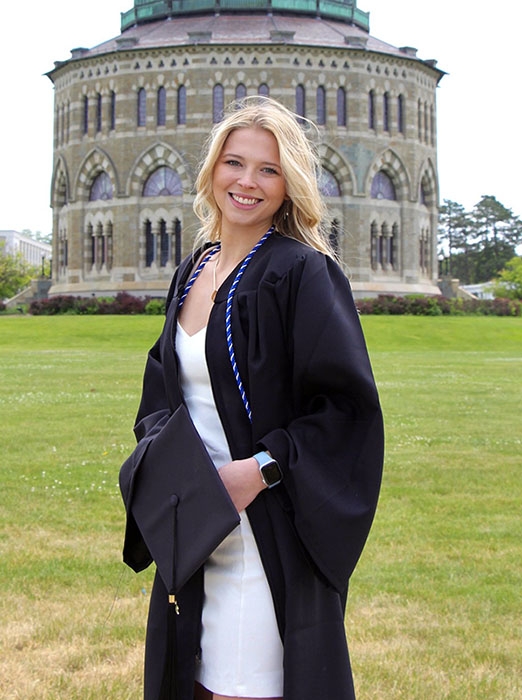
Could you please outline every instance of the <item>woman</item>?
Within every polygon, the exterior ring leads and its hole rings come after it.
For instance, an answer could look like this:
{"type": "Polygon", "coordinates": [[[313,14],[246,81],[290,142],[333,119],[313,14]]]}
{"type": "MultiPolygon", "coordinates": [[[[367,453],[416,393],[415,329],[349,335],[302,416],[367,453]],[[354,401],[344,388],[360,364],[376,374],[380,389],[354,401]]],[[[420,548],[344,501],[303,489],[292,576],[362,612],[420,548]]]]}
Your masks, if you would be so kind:
{"type": "MultiPolygon", "coordinates": [[[[202,223],[195,253],[179,266],[170,288],[165,328],[149,355],[135,431],[140,444],[160,433],[161,421],[184,402],[240,518],[240,524],[221,543],[206,562],[177,593],[179,608],[175,644],[168,643],[166,582],[156,573],[148,624],[145,670],[145,700],[175,697],[179,699],[352,700],[354,693],[344,627],[344,615],[349,579],[365,543],[377,504],[383,460],[383,432],[381,410],[361,329],[347,279],[336,262],[319,225],[325,214],[316,179],[318,166],[313,149],[295,115],[270,98],[249,98],[234,107],[213,130],[196,185],[195,211],[202,223]],[[166,682],[165,666],[174,665],[174,675],[166,682]]],[[[137,458],[132,455],[122,468],[121,483],[128,514],[125,550],[138,560],[145,546],[130,512],[129,472],[137,467],[137,458]]],[[[212,513],[201,512],[202,527],[212,523],[212,513]]]]}

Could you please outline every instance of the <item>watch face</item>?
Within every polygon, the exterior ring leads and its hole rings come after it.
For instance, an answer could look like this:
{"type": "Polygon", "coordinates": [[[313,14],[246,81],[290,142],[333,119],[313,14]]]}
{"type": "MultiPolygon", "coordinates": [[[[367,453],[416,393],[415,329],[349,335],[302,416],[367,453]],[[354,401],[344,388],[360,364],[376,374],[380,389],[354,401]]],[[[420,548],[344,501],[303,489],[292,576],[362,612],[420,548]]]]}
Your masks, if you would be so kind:
{"type": "Polygon", "coordinates": [[[278,464],[274,461],[268,463],[262,467],[262,472],[263,478],[268,487],[277,484],[281,479],[281,472],[278,464]]]}

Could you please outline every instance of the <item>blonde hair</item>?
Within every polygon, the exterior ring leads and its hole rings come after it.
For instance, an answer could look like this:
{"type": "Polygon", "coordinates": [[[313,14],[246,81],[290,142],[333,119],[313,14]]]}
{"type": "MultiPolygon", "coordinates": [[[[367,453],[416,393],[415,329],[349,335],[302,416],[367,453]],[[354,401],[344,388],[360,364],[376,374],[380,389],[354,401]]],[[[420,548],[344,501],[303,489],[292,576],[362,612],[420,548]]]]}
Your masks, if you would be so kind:
{"type": "Polygon", "coordinates": [[[305,130],[318,136],[318,129],[308,120],[300,118],[278,102],[268,97],[254,96],[232,103],[227,109],[223,120],[215,125],[207,141],[203,159],[196,182],[196,194],[193,206],[196,215],[202,224],[195,242],[196,246],[208,241],[215,242],[220,238],[221,213],[213,196],[212,179],[214,168],[228,136],[235,130],[245,128],[262,128],[272,133],[278,144],[281,167],[288,197],[274,216],[273,224],[281,235],[299,240],[324,253],[333,256],[327,235],[323,232],[321,224],[325,217],[326,209],[318,187],[317,177],[320,171],[319,159],[310,137],[305,134],[305,130]]]}

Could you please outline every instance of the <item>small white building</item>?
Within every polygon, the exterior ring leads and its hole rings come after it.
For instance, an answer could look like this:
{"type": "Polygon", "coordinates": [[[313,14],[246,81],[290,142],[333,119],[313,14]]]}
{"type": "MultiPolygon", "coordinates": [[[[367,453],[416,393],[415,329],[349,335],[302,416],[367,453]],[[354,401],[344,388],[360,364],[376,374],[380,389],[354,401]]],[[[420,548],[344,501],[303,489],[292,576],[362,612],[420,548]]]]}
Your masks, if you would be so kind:
{"type": "Polygon", "coordinates": [[[0,251],[4,254],[12,255],[21,254],[25,262],[33,266],[43,266],[44,261],[49,261],[52,254],[52,246],[46,243],[35,240],[28,236],[13,230],[0,230],[0,251]]]}
{"type": "Polygon", "coordinates": [[[487,282],[483,283],[465,285],[461,285],[461,288],[470,294],[479,299],[494,299],[493,288],[493,282],[487,282]]]}

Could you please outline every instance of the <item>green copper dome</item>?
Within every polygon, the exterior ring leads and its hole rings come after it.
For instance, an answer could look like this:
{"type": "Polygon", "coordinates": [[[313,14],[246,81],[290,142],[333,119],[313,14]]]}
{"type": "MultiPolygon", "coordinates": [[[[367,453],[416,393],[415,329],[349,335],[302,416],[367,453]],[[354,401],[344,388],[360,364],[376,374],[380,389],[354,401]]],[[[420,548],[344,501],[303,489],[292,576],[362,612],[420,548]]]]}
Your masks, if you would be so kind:
{"type": "Polygon", "coordinates": [[[318,17],[353,24],[369,32],[369,14],[357,9],[357,0],[135,0],[134,7],[130,10],[121,14],[121,32],[133,26],[172,17],[179,17],[198,14],[255,13],[294,14],[294,15],[318,17]]]}

